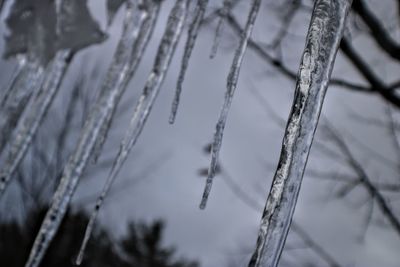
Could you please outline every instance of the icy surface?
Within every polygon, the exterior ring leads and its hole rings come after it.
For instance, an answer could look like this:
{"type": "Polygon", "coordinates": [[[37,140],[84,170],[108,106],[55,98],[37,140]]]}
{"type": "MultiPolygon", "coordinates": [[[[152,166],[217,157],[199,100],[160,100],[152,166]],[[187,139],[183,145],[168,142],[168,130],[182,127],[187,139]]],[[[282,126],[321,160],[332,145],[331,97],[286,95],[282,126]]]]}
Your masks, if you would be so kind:
{"type": "Polygon", "coordinates": [[[200,27],[205,14],[206,8],[209,0],[198,0],[196,8],[194,17],[189,27],[187,40],[185,45],[184,52],[181,64],[181,67],[177,82],[176,89],[172,105],[171,112],[169,120],[169,123],[173,124],[175,120],[179,104],[182,87],[185,76],[188,66],[192,51],[194,47],[200,27]]]}
{"type": "Polygon", "coordinates": [[[254,0],[252,3],[251,9],[249,13],[244,31],[241,36],[240,43],[235,53],[229,74],[227,78],[227,88],[223,105],[219,117],[216,127],[216,129],[212,146],[211,161],[204,191],[200,206],[201,210],[205,208],[212,185],[213,180],[216,171],[219,152],[221,147],[223,137],[223,133],[227,118],[239,77],[240,69],[245,53],[247,47],[248,39],[250,38],[261,2],[261,0],[254,0]]]}
{"type": "Polygon", "coordinates": [[[351,4],[351,0],[317,0],[315,4],[298,75],[294,100],[284,136],[280,158],[262,217],[256,248],[248,266],[254,266],[273,267],[278,265],[280,256],[286,239],[295,207],[302,179],[322,105],[333,67],[336,54],[343,32],[346,15],[351,4]]]}
{"type": "Polygon", "coordinates": [[[8,58],[20,54],[26,54],[29,61],[36,62],[45,67],[54,57],[58,50],[69,49],[73,52],[77,51],[92,44],[102,42],[105,37],[98,24],[91,16],[87,6],[87,0],[77,0],[61,1],[60,10],[56,11],[56,1],[40,0],[20,0],[14,2],[9,15],[6,20],[7,27],[11,32],[5,37],[6,45],[3,57],[8,58]]]}
{"type": "Polygon", "coordinates": [[[152,26],[156,17],[153,13],[158,13],[158,5],[149,4],[139,9],[128,4],[125,20],[123,34],[119,43],[115,54],[103,84],[100,95],[86,120],[76,149],[69,159],[64,171],[59,185],[54,195],[51,206],[47,213],[36,238],[28,260],[25,266],[34,267],[39,265],[64,216],[69,203],[83,172],[92,153],[97,140],[101,134],[101,130],[106,122],[109,115],[113,110],[117,104],[129,81],[132,77],[140,60],[152,31],[152,26]]]}

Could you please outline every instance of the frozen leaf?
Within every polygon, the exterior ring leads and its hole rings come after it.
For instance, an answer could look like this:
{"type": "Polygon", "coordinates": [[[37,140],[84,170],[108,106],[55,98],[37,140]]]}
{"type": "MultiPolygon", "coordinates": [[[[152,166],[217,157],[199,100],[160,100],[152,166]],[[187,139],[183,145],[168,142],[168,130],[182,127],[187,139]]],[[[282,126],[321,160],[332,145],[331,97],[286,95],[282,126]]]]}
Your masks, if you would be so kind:
{"type": "Polygon", "coordinates": [[[45,67],[55,55],[58,50],[69,49],[74,52],[90,45],[104,41],[106,35],[101,30],[97,22],[91,16],[87,7],[87,0],[70,0],[61,2],[60,12],[56,13],[55,1],[41,0],[29,1],[31,0],[20,0],[14,2],[9,15],[6,20],[7,27],[11,33],[5,37],[6,43],[4,57],[8,58],[19,54],[23,54],[27,56],[29,61],[33,62],[37,61],[41,66],[45,67]]]}

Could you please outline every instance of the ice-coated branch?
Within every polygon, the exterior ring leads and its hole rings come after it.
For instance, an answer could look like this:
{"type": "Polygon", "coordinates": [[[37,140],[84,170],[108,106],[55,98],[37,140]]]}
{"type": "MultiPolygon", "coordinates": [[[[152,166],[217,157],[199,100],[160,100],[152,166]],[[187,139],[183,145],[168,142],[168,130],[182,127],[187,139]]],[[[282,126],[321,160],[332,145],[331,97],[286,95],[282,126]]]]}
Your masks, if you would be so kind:
{"type": "Polygon", "coordinates": [[[241,65],[244,57],[248,42],[252,32],[259,9],[261,4],[261,0],[253,0],[252,5],[247,20],[245,28],[241,36],[240,42],[234,56],[230,71],[227,78],[227,85],[224,102],[222,107],[216,127],[216,129],[212,146],[211,161],[204,191],[200,206],[201,210],[205,208],[210,191],[217,166],[218,157],[222,142],[224,128],[225,126],[228,114],[233,98],[235,90],[237,86],[241,65]]]}
{"type": "Polygon", "coordinates": [[[85,124],[80,136],[77,147],[69,159],[64,169],[60,183],[54,195],[50,208],[47,212],[31,250],[29,258],[25,266],[28,267],[37,267],[40,263],[44,255],[56,233],[65,214],[73,194],[92,153],[97,140],[101,133],[102,126],[106,123],[108,117],[118,103],[120,98],[133,75],[145,49],[153,28],[154,21],[150,23],[147,21],[156,19],[158,12],[159,8],[158,4],[153,4],[153,1],[147,1],[148,5],[144,5],[139,7],[134,7],[128,2],[124,24],[124,28],[122,36],[109,69],[102,86],[100,95],[86,120],[85,124]],[[146,27],[152,28],[147,31],[146,27]]]}
{"type": "Polygon", "coordinates": [[[263,213],[255,251],[249,263],[249,267],[276,267],[278,263],[288,233],[296,203],[308,157],[317,125],[324,98],[329,82],[339,44],[342,37],[348,11],[352,0],[316,0],[306,40],[306,45],[302,57],[298,74],[293,104],[287,124],[278,165],[263,213]]]}
{"type": "Polygon", "coordinates": [[[208,2],[208,0],[198,0],[196,5],[195,14],[191,23],[188,30],[188,35],[185,46],[184,51],[183,57],[181,63],[181,68],[179,74],[172,106],[169,121],[169,123],[173,124],[175,120],[179,104],[182,87],[185,76],[191,56],[197,37],[201,24],[203,20],[208,2]]]}

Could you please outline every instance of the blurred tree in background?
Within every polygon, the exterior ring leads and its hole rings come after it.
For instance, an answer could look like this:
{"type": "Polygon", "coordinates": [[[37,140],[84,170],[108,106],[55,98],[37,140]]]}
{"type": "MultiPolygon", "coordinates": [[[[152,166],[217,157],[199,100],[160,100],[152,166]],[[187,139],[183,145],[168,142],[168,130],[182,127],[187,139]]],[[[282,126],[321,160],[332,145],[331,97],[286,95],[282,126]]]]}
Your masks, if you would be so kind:
{"type": "MultiPolygon", "coordinates": [[[[88,246],[87,252],[85,256],[85,260],[82,264],[83,267],[108,267],[112,266],[127,267],[196,267],[200,266],[196,262],[185,259],[177,259],[176,253],[174,248],[163,245],[163,239],[164,223],[160,220],[151,223],[150,224],[129,222],[127,234],[116,240],[115,241],[107,231],[100,226],[96,226],[93,236],[88,246]]],[[[15,267],[20,267],[24,266],[35,237],[46,212],[47,208],[43,207],[35,210],[31,210],[23,222],[19,223],[14,221],[0,223],[0,262],[2,266],[15,267]]],[[[83,211],[73,212],[69,211],[58,232],[54,240],[42,262],[41,266],[46,267],[56,266],[60,267],[73,266],[82,241],[82,237],[88,220],[88,215],[83,211]]]]}

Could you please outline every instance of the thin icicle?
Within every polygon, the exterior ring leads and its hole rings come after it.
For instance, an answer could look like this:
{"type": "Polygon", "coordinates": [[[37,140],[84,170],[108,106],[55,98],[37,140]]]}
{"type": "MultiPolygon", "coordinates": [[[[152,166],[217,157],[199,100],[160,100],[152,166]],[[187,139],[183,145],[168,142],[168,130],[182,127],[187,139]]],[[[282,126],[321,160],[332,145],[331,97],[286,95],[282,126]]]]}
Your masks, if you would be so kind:
{"type": "Polygon", "coordinates": [[[76,263],[78,266],[82,261],[87,243],[91,235],[96,218],[106,196],[125,161],[130,151],[136,142],[151,111],[152,107],[160,89],[177,46],[186,18],[188,11],[189,0],[177,0],[169,16],[165,32],[160,43],[152,71],[148,78],[143,91],[136,106],[128,129],[120,145],[120,148],[116,157],[109,175],[92,213],[86,229],[85,234],[76,263]]]}
{"type": "Polygon", "coordinates": [[[276,267],[278,263],[290,226],[307,160],[318,121],[323,101],[332,71],[337,50],[342,36],[345,23],[345,19],[351,4],[351,0],[317,0],[315,4],[300,66],[292,108],[288,121],[281,151],[281,155],[262,217],[256,248],[248,267],[276,267]]]}
{"type": "Polygon", "coordinates": [[[260,8],[261,0],[253,0],[250,12],[249,13],[244,31],[241,36],[240,43],[236,51],[227,80],[227,89],[225,95],[225,99],[220,114],[216,127],[216,130],[212,146],[211,161],[204,191],[200,206],[201,210],[205,208],[210,191],[217,166],[218,157],[221,146],[223,136],[223,132],[229,110],[237,84],[241,66],[247,46],[248,40],[250,38],[259,9],[260,8]]]}
{"type": "Polygon", "coordinates": [[[4,164],[0,170],[0,197],[2,196],[5,189],[12,176],[23,157],[37,130],[58,90],[72,55],[71,51],[63,51],[57,53],[52,63],[48,66],[49,70],[45,75],[43,85],[33,97],[29,111],[25,113],[17,127],[14,134],[15,136],[11,142],[9,151],[7,154],[4,164]]]}
{"type": "Polygon", "coordinates": [[[31,250],[29,258],[25,266],[28,267],[37,267],[42,259],[51,241],[54,237],[65,214],[69,203],[84,170],[91,155],[102,128],[109,115],[118,103],[130,80],[134,74],[144,52],[153,30],[159,9],[159,4],[148,1],[146,5],[139,8],[132,6],[131,2],[128,2],[125,18],[123,33],[104,82],[100,95],[91,111],[89,116],[86,121],[83,129],[76,149],[69,159],[64,171],[59,185],[54,195],[50,208],[47,213],[31,250]]]}
{"type": "Polygon", "coordinates": [[[185,76],[188,66],[191,55],[195,44],[200,27],[203,20],[208,2],[208,0],[198,0],[193,19],[189,27],[187,40],[185,45],[183,57],[181,63],[181,67],[177,82],[176,89],[172,105],[169,121],[170,124],[173,124],[175,120],[177,111],[179,104],[182,87],[185,76]]]}
{"type": "Polygon", "coordinates": [[[220,16],[215,33],[213,44],[210,55],[210,59],[212,59],[216,56],[220,41],[222,31],[223,27],[226,17],[229,13],[232,7],[233,1],[234,0],[224,0],[223,5],[220,16]]]}

